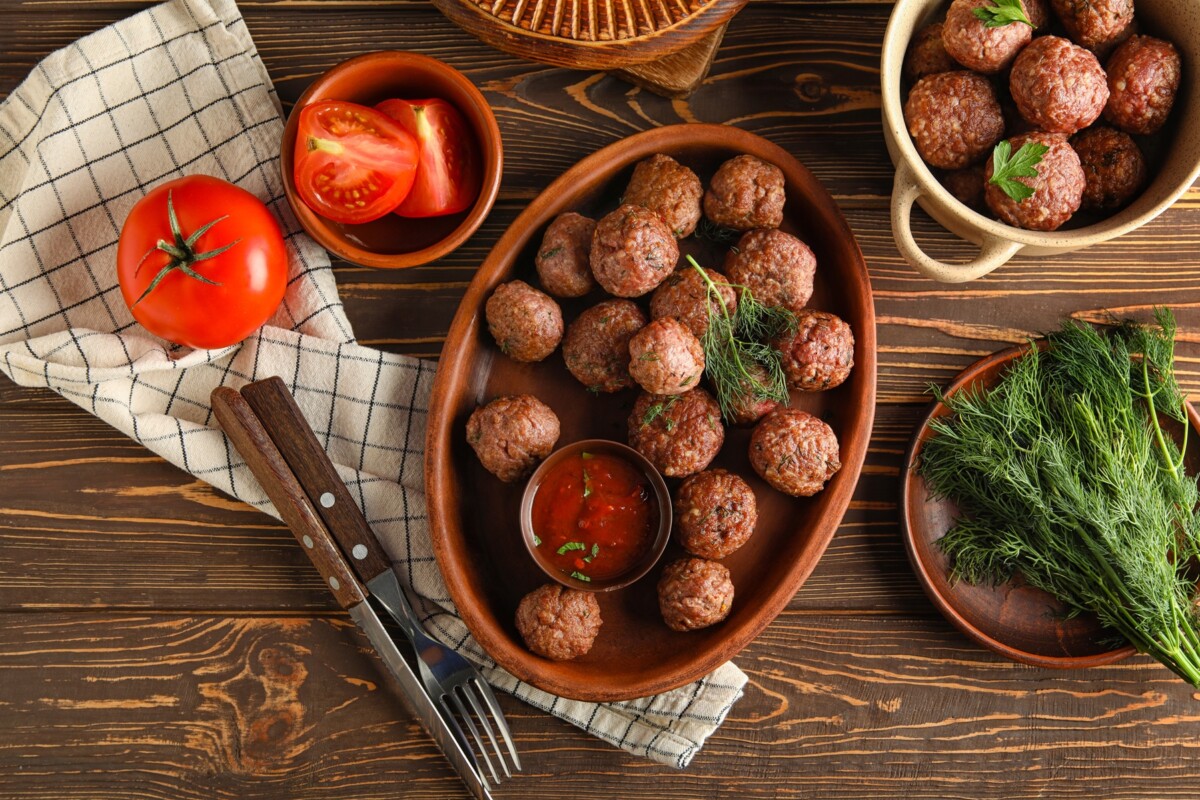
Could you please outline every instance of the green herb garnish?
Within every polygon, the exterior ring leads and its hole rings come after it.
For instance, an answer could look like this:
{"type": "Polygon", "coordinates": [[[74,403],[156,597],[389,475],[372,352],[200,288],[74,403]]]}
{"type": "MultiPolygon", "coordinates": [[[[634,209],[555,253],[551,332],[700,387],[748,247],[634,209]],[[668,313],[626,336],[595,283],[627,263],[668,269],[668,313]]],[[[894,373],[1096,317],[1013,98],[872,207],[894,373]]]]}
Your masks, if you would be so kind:
{"type": "Polygon", "coordinates": [[[593,492],[590,476],[586,469],[583,472],[583,483],[584,481],[583,497],[587,498],[591,496],[593,492]]]}
{"type": "Polygon", "coordinates": [[[582,460],[589,460],[595,457],[595,454],[585,451],[581,455],[582,460]]]}
{"type": "Polygon", "coordinates": [[[1033,350],[1015,360],[992,389],[960,392],[943,400],[954,414],[931,423],[935,435],[924,445],[917,468],[936,497],[953,499],[962,515],[938,544],[951,560],[953,577],[973,583],[1000,583],[1020,572],[1026,582],[1059,598],[1073,614],[1093,611],[1104,625],[1196,686],[1200,684],[1200,625],[1195,604],[1196,578],[1190,571],[1200,551],[1200,494],[1195,476],[1186,475],[1183,459],[1189,425],[1185,402],[1173,372],[1175,317],[1160,308],[1155,327],[1126,323],[1104,331],[1073,321],[1049,336],[1046,351],[1033,350]],[[1185,436],[1182,447],[1164,433],[1163,425],[1170,421],[1185,436]]]}
{"type": "Polygon", "coordinates": [[[705,240],[719,244],[729,244],[738,239],[742,235],[739,231],[721,226],[713,222],[706,217],[702,217],[697,224],[694,234],[698,239],[705,240]]]}
{"type": "Polygon", "coordinates": [[[587,549],[587,545],[583,542],[577,541],[569,541],[560,546],[556,551],[558,555],[563,555],[569,552],[577,550],[583,550],[587,549]]]}
{"type": "Polygon", "coordinates": [[[1022,23],[1032,28],[1034,27],[1025,12],[1021,0],[992,0],[993,5],[978,7],[973,10],[974,16],[983,22],[986,28],[993,28],[1005,26],[1014,23],[1022,23]]]}
{"type": "Polygon", "coordinates": [[[591,578],[582,573],[577,571],[573,571],[570,575],[570,577],[581,581],[587,582],[591,582],[591,578]]]}
{"type": "Polygon", "coordinates": [[[598,543],[594,543],[591,549],[590,554],[584,558],[584,563],[590,563],[598,555],[600,548],[598,543]]]}
{"type": "MultiPolygon", "coordinates": [[[[673,395],[665,400],[650,406],[643,415],[642,424],[643,427],[649,425],[672,406],[678,399],[679,395],[673,395]]],[[[667,420],[669,423],[674,421],[667,420]]]]}
{"type": "Polygon", "coordinates": [[[542,543],[540,537],[533,533],[533,540],[535,547],[540,547],[542,543]]]}
{"type": "Polygon", "coordinates": [[[551,258],[559,253],[563,250],[563,246],[558,246],[547,251],[539,252],[538,257],[544,260],[551,258]]]}
{"type": "Polygon", "coordinates": [[[1038,172],[1035,168],[1049,149],[1046,145],[1031,141],[1024,143],[1014,155],[1009,140],[1003,140],[996,145],[993,152],[993,174],[988,183],[998,185],[1005,194],[1018,203],[1032,196],[1035,192],[1034,188],[1022,181],[1017,180],[1018,177],[1038,177],[1038,172]]]}
{"type": "Polygon", "coordinates": [[[795,329],[797,324],[795,314],[783,307],[768,307],[757,301],[748,287],[723,284],[741,290],[735,311],[730,311],[716,284],[704,269],[689,255],[687,259],[705,281],[709,295],[708,312],[708,327],[701,339],[705,357],[705,371],[714,386],[722,417],[731,420],[737,407],[748,396],[756,400],[773,400],[785,404],[789,401],[781,354],[768,341],[795,329]]]}

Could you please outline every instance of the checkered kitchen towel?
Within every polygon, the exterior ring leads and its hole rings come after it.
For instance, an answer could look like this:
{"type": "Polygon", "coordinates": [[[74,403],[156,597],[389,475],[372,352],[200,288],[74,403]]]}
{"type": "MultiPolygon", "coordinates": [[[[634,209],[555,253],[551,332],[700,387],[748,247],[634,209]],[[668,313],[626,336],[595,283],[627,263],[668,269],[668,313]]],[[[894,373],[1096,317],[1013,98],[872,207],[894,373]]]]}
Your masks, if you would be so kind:
{"type": "Polygon", "coordinates": [[[475,644],[453,607],[434,561],[426,521],[422,469],[424,431],[434,364],[356,346],[325,253],[301,233],[285,201],[276,159],[283,125],[278,99],[233,0],[172,0],[95,33],[45,59],[0,106],[0,369],[19,385],[52,388],[181,468],[271,514],[276,512],[215,423],[209,401],[211,389],[278,375],[285,380],[410,587],[422,600],[418,609],[430,631],[476,660],[493,684],[632,753],[684,768],[740,696],[747,677],[730,663],[693,685],[638,701],[597,705],[555,698],[500,671],[475,644]],[[171,346],[148,333],[133,320],[120,295],[114,267],[120,226],[133,205],[151,186],[187,174],[211,174],[230,180],[263,199],[283,222],[289,247],[290,279],[284,304],[266,326],[240,346],[203,352],[171,346]]]}

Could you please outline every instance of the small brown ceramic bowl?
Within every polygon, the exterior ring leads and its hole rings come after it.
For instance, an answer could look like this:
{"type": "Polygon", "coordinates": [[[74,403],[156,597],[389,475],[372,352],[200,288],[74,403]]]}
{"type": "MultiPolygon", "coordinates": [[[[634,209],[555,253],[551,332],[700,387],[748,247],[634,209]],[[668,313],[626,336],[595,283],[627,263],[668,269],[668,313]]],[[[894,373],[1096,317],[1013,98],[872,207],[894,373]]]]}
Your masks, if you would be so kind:
{"type": "Polygon", "coordinates": [[[552,453],[535,471],[526,485],[520,508],[520,523],[524,544],[535,563],[551,579],[569,588],[594,592],[606,592],[624,588],[644,577],[660,559],[670,539],[673,515],[672,501],[667,487],[659,471],[638,451],[618,442],[602,439],[588,439],[569,444],[552,453]],[[565,459],[584,452],[612,454],[634,465],[648,480],[655,495],[659,522],[654,541],[642,558],[621,574],[609,579],[583,581],[564,573],[553,565],[538,546],[532,520],[532,510],[535,498],[547,475],[565,459]]]}
{"type": "MultiPolygon", "coordinates": [[[[1009,659],[1034,666],[1057,668],[1079,668],[1111,664],[1135,653],[1131,645],[1113,646],[1114,633],[1103,628],[1095,616],[1086,613],[1068,619],[1066,607],[1046,592],[1025,584],[1019,577],[999,585],[975,585],[950,579],[950,562],[936,542],[952,528],[960,512],[950,500],[933,498],[925,481],[914,469],[924,444],[934,435],[930,427],[932,421],[951,414],[945,403],[935,402],[922,420],[906,456],[901,477],[901,523],[908,556],[927,596],[947,619],[973,641],[1009,659]]],[[[1011,361],[1029,350],[1027,345],[1002,350],[975,363],[958,376],[945,391],[946,398],[966,390],[986,388],[995,384],[1011,361]]],[[[1195,436],[1188,438],[1187,460],[1193,471],[1200,456],[1195,436]]],[[[1200,431],[1200,418],[1189,404],[1188,413],[1191,426],[1200,431]]]]}
{"type": "Polygon", "coordinates": [[[502,175],[502,139],[492,111],[482,94],[466,76],[443,62],[423,55],[396,51],[380,51],[357,56],[334,67],[317,78],[299,98],[287,122],[283,138],[280,163],[287,199],[302,226],[316,241],[336,256],[359,265],[383,268],[403,268],[426,264],[447,254],[465,242],[484,220],[497,197],[502,175]],[[330,221],[311,210],[296,193],[293,170],[299,113],[304,106],[328,100],[341,100],[372,106],[388,98],[420,99],[437,97],[451,103],[463,114],[474,134],[482,162],[482,188],[473,206],[458,214],[427,218],[405,218],[392,214],[366,224],[350,225],[330,221]]]}
{"type": "Polygon", "coordinates": [[[894,6],[883,41],[881,71],[884,138],[896,172],[891,204],[891,222],[897,247],[908,262],[923,275],[944,282],[965,282],[984,276],[1016,255],[1043,256],[1069,252],[1107,241],[1143,226],[1171,206],[1200,175],[1200,130],[1193,123],[1200,111],[1200,14],[1196,14],[1196,0],[1137,0],[1136,19],[1141,33],[1165,37],[1174,43],[1182,58],[1183,77],[1165,133],[1165,150],[1149,185],[1130,205],[1106,219],[1072,228],[1073,220],[1056,232],[1041,232],[1019,229],[982,215],[960,202],[944,187],[916,151],[904,120],[902,76],[904,58],[912,36],[949,4],[949,0],[898,0],[894,6]],[[947,230],[980,246],[980,255],[964,264],[946,264],[924,253],[912,235],[911,212],[914,201],[947,230]]]}

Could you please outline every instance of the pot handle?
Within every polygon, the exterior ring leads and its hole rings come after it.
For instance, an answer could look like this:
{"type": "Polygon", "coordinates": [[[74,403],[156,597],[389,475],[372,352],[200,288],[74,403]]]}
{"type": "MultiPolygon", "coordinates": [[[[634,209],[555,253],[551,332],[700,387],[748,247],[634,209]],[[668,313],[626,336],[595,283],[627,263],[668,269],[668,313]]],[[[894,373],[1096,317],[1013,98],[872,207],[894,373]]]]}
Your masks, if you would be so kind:
{"type": "Polygon", "coordinates": [[[946,264],[925,254],[915,241],[911,227],[911,212],[913,204],[922,192],[910,169],[902,163],[897,168],[891,202],[891,223],[895,242],[902,256],[921,274],[939,282],[956,283],[972,281],[989,273],[1006,262],[1022,248],[1022,244],[985,233],[979,256],[963,264],[946,264]]]}

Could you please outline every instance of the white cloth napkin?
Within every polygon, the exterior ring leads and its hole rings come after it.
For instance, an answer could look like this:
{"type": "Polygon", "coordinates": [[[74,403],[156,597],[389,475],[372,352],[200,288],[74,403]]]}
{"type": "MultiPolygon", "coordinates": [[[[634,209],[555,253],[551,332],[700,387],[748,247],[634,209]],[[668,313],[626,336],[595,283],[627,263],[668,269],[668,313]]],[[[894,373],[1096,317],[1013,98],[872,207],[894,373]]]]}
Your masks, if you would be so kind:
{"type": "Polygon", "coordinates": [[[494,685],[635,754],[681,768],[685,767],[741,695],[747,676],[729,663],[699,682],[661,695],[624,703],[590,704],[555,697],[514,679],[483,654],[454,610],[432,554],[423,491],[423,446],[434,364],[357,346],[341,305],[327,255],[301,232],[284,199],[277,158],[282,129],[280,104],[233,0],[171,0],[84,38],[46,58],[0,106],[0,369],[19,385],[51,388],[191,474],[277,517],[276,512],[212,418],[210,390],[279,374],[290,389],[419,602],[418,611],[430,632],[472,657],[494,685]],[[216,174],[262,198],[283,223],[289,248],[290,280],[283,305],[266,326],[240,346],[204,352],[172,347],[135,323],[120,296],[114,265],[120,226],[134,203],[153,185],[187,174],[216,174]]]}

